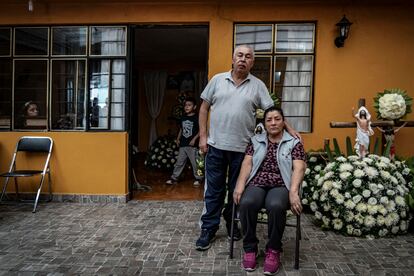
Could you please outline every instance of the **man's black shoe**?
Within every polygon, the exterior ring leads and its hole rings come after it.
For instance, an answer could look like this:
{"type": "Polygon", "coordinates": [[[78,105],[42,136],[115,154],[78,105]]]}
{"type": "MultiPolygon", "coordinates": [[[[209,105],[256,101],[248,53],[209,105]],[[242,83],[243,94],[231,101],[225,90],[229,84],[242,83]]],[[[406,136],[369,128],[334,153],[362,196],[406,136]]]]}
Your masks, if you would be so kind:
{"type": "Polygon", "coordinates": [[[213,233],[206,229],[202,229],[201,232],[200,236],[196,242],[196,250],[203,251],[207,250],[211,247],[212,243],[215,239],[216,238],[215,233],[213,233]]]}

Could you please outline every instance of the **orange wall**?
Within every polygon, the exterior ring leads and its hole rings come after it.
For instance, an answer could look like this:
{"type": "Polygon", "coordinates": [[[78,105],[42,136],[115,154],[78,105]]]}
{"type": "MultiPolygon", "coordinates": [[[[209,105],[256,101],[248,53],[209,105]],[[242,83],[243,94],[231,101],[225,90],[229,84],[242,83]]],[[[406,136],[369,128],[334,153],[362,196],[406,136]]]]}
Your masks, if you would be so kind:
{"type": "MultiPolygon", "coordinates": [[[[41,136],[50,136],[54,141],[54,146],[50,165],[52,176],[52,190],[54,194],[92,194],[115,195],[125,195],[127,192],[127,158],[127,133],[90,133],[68,132],[51,132],[45,133],[33,132],[0,132],[0,168],[2,172],[7,171],[9,166],[16,142],[22,136],[28,136],[32,135],[41,136]]],[[[20,185],[18,190],[25,191],[35,191],[35,185],[20,185]]],[[[14,187],[13,184],[8,187],[14,187]]]]}
{"type": "MultiPolygon", "coordinates": [[[[328,122],[351,120],[351,108],[356,106],[359,98],[366,98],[369,110],[373,113],[372,100],[376,93],[386,88],[398,87],[406,90],[414,98],[414,18],[414,6],[410,4],[392,4],[359,5],[352,1],[348,4],[331,4],[327,1],[323,1],[319,4],[311,3],[282,1],[278,4],[261,3],[257,1],[251,4],[241,1],[230,4],[215,4],[213,0],[203,4],[167,4],[155,1],[134,3],[134,1],[121,2],[113,1],[86,1],[82,2],[60,1],[53,3],[46,1],[35,2],[35,11],[29,14],[25,1],[14,4],[0,4],[0,24],[6,25],[21,24],[112,24],[145,23],[208,23],[210,27],[209,46],[209,76],[230,69],[234,22],[287,21],[317,21],[317,29],[314,92],[313,117],[313,132],[304,136],[306,149],[322,147],[323,139],[336,137],[344,142],[347,135],[354,137],[355,129],[331,129],[328,122]],[[342,18],[344,13],[353,24],[344,48],[336,48],[333,42],[338,33],[335,24],[342,18]]],[[[63,180],[61,192],[110,193],[124,193],[126,184],[126,135],[116,133],[50,133],[56,139],[57,151],[64,164],[73,168],[61,171],[59,175],[63,180]],[[74,149],[73,141],[80,145],[81,160],[72,157],[73,152],[65,147],[74,149]],[[78,167],[84,168],[80,177],[68,173],[78,167]],[[100,157],[96,152],[104,152],[109,155],[107,160],[100,157]],[[120,158],[108,158],[113,155],[120,158]]],[[[397,154],[405,156],[414,155],[414,147],[409,139],[414,136],[414,128],[404,128],[396,136],[397,154]]],[[[9,152],[19,133],[0,133],[0,139],[9,152]]],[[[414,121],[414,115],[410,114],[409,119],[414,121]]],[[[6,154],[0,153],[3,160],[6,154]]]]}

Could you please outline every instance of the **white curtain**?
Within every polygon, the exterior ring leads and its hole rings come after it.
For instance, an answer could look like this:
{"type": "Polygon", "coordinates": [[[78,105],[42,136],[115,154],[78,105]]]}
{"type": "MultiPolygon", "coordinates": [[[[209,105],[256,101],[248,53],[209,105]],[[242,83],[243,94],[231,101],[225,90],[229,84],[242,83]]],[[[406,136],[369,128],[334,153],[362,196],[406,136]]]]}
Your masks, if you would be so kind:
{"type": "Polygon", "coordinates": [[[298,131],[302,131],[306,132],[310,131],[310,107],[312,68],[312,56],[302,56],[300,57],[288,57],[284,79],[282,98],[282,108],[288,121],[291,125],[294,128],[298,131]]]}
{"type": "Polygon", "coordinates": [[[151,117],[151,124],[149,134],[149,146],[151,146],[153,142],[157,139],[156,124],[156,118],[158,117],[163,103],[165,90],[166,86],[167,74],[166,72],[161,71],[159,72],[145,72],[144,75],[145,92],[147,100],[148,109],[151,117]]]}

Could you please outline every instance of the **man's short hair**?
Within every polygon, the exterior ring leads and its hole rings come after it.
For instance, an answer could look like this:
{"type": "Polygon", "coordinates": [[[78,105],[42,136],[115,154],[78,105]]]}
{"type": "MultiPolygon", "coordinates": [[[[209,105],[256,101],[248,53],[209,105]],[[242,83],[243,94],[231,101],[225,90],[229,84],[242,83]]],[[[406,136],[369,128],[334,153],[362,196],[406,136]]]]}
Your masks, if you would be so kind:
{"type": "Polygon", "coordinates": [[[236,46],[233,53],[233,58],[235,55],[236,51],[243,47],[243,48],[247,48],[251,50],[253,59],[255,58],[255,52],[253,46],[246,44],[242,44],[237,46],[236,46]]]}

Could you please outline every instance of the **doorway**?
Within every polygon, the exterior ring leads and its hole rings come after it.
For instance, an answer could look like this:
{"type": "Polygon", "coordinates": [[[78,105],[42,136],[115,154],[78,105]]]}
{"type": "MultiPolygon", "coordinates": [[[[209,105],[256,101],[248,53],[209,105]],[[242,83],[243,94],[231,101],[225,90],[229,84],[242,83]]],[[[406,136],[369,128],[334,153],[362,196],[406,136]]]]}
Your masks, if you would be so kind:
{"type": "Polygon", "coordinates": [[[134,184],[133,198],[139,200],[151,199],[158,200],[198,200],[203,198],[203,185],[193,186],[194,178],[188,161],[178,183],[173,185],[165,185],[173,170],[171,154],[177,151],[172,145],[179,131],[179,119],[182,114],[183,99],[188,96],[194,97],[198,104],[200,100],[200,95],[207,82],[208,50],[208,43],[209,29],[208,25],[137,25],[132,30],[133,42],[132,61],[133,67],[131,107],[131,140],[136,152],[133,156],[132,169],[135,173],[136,179],[139,185],[150,186],[150,190],[146,191],[134,184]],[[157,148],[160,143],[164,143],[166,148],[157,148]],[[165,152],[169,152],[168,157],[165,152]]]}

